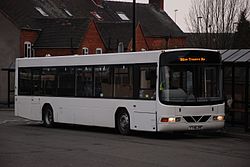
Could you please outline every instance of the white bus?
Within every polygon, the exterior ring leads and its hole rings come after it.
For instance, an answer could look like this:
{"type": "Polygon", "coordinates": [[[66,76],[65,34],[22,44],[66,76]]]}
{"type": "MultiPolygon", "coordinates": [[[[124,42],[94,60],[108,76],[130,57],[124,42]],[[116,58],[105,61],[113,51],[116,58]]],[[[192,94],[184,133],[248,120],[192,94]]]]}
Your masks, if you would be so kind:
{"type": "Polygon", "coordinates": [[[159,132],[166,131],[179,131],[213,129],[219,129],[224,127],[224,103],[222,93],[222,82],[221,59],[219,52],[217,51],[202,49],[175,49],[177,50],[154,51],[130,53],[117,53],[97,55],[82,55],[51,57],[21,58],[16,59],[15,98],[15,115],[29,119],[42,121],[46,127],[51,127],[55,123],[64,123],[117,128],[118,132],[122,134],[128,134],[132,130],[159,132]]]}

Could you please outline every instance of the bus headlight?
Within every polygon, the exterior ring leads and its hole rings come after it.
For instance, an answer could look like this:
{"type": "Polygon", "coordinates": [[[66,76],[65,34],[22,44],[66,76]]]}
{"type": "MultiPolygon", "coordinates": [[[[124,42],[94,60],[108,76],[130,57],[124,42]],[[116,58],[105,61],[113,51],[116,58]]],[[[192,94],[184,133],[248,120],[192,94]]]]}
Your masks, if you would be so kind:
{"type": "Polygon", "coordinates": [[[168,122],[176,122],[176,119],[174,117],[170,117],[169,119],[168,117],[168,122]]]}
{"type": "Polygon", "coordinates": [[[161,117],[161,122],[180,122],[181,118],[182,117],[171,117],[167,118],[163,117],[162,119],[161,117]]]}
{"type": "Polygon", "coordinates": [[[213,120],[218,121],[224,121],[224,116],[220,115],[218,116],[213,116],[213,120]]]}

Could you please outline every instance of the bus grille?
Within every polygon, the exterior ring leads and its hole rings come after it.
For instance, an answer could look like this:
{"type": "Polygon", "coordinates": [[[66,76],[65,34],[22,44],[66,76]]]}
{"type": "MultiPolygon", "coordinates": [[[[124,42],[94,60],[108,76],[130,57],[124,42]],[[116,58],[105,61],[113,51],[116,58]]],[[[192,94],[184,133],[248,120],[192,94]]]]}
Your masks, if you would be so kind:
{"type": "Polygon", "coordinates": [[[187,121],[185,122],[191,123],[200,122],[204,122],[208,121],[208,119],[212,116],[210,115],[207,115],[203,116],[186,116],[182,117],[187,121]]]}

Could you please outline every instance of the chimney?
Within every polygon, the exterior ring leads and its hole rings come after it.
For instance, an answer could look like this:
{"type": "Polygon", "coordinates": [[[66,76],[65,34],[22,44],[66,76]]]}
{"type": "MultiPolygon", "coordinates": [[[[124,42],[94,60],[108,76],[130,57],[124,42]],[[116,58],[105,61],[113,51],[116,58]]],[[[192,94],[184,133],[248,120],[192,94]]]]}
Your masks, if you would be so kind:
{"type": "Polygon", "coordinates": [[[99,6],[103,6],[102,5],[103,0],[91,0],[93,1],[95,5],[99,6]]]}
{"type": "Polygon", "coordinates": [[[149,4],[153,5],[156,9],[163,10],[164,10],[164,0],[149,0],[149,4]]]}

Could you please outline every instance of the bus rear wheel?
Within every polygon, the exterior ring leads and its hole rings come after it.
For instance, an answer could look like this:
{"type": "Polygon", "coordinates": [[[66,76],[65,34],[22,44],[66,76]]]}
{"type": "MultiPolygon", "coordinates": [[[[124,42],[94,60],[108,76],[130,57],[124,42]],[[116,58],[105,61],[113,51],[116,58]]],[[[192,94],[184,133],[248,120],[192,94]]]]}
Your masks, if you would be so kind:
{"type": "Polygon", "coordinates": [[[128,112],[124,111],[120,112],[119,112],[116,118],[117,125],[117,129],[120,134],[125,135],[129,135],[131,131],[130,130],[130,120],[128,112]]]}
{"type": "Polygon", "coordinates": [[[50,128],[48,127],[53,127],[54,123],[53,115],[53,111],[51,107],[49,106],[48,106],[44,109],[43,114],[43,124],[44,126],[50,128]]]}

